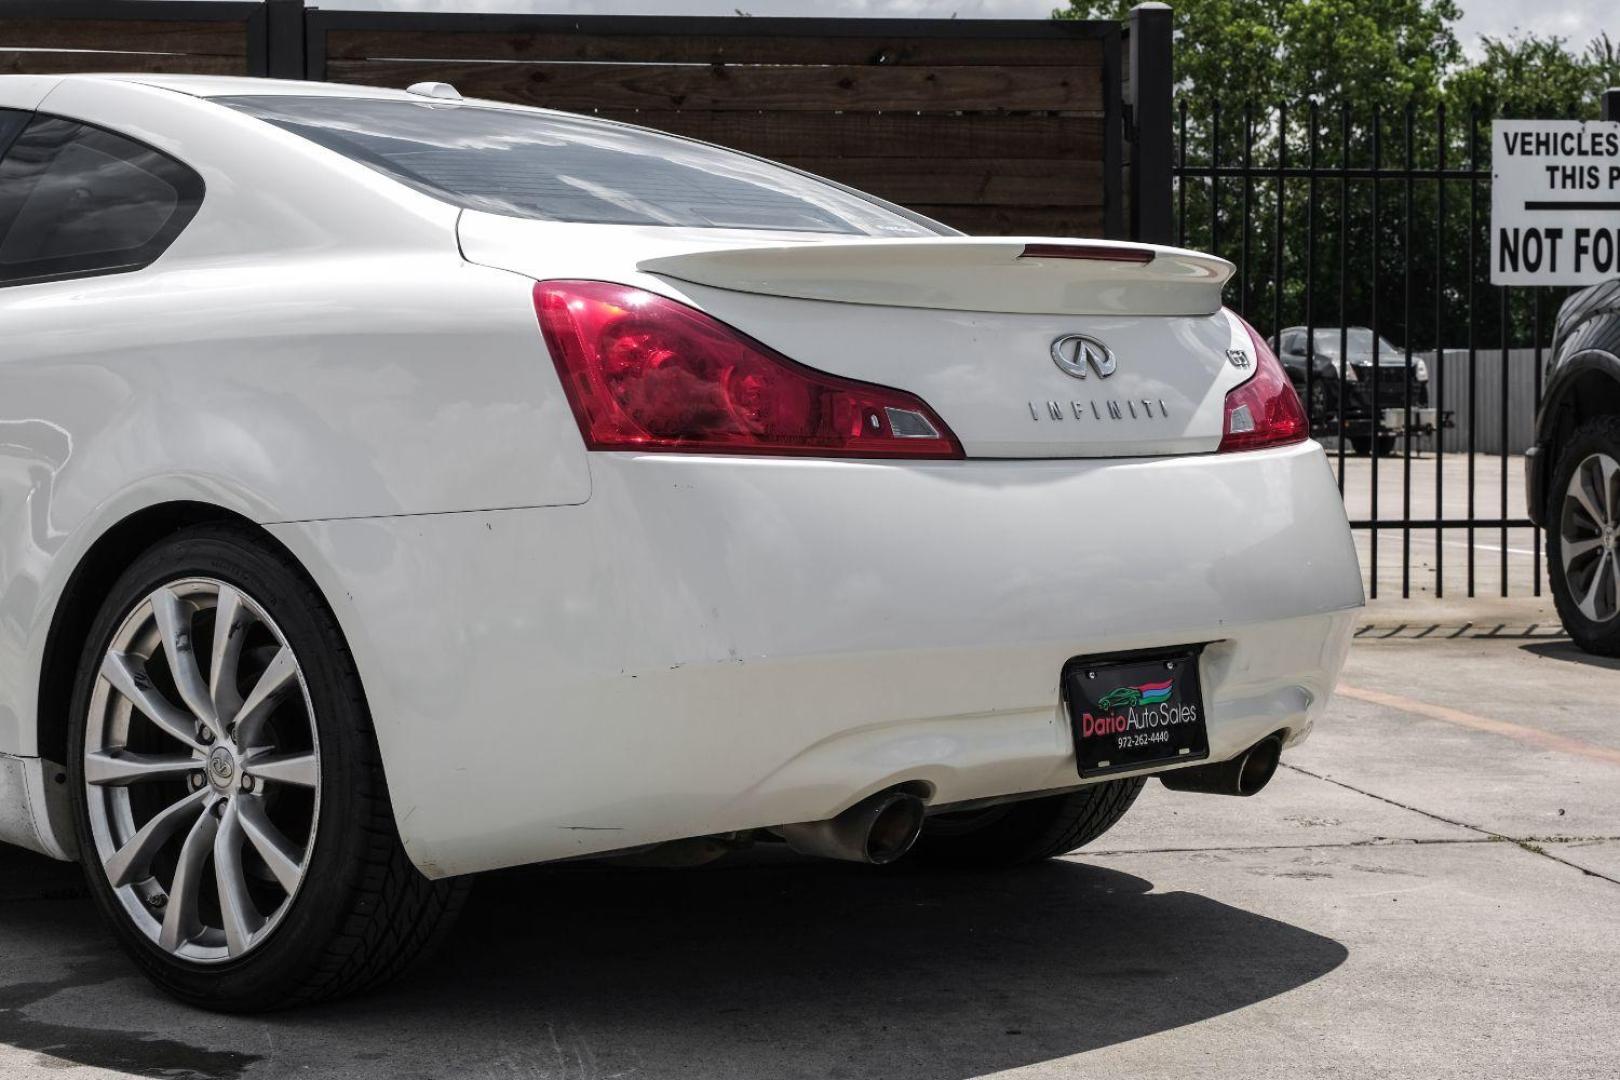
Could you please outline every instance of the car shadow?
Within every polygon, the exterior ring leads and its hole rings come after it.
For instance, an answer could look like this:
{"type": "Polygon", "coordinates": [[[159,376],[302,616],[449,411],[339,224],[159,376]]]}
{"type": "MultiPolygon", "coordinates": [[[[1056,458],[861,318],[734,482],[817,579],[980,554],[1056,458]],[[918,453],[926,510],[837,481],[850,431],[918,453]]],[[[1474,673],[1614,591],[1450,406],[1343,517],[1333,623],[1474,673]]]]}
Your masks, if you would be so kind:
{"type": "MultiPolygon", "coordinates": [[[[769,850],[706,869],[668,872],[580,867],[512,871],[485,877],[442,953],[401,982],[371,996],[264,1018],[217,1017],[167,1003],[123,962],[83,897],[0,902],[0,948],[25,933],[33,957],[51,970],[0,971],[0,1042],[64,1061],[153,1075],[398,1077],[679,1075],[705,1077],[880,1076],[894,1080],[965,1078],[1074,1055],[1216,1017],[1303,986],[1342,964],[1347,949],[1329,938],[1190,892],[1155,892],[1148,881],[1105,866],[1069,859],[997,874],[899,872],[804,861],[769,850]]],[[[0,854],[0,881],[20,869],[61,874],[53,867],[0,854]]]]}
{"type": "Polygon", "coordinates": [[[1547,658],[1612,670],[1620,670],[1620,658],[1597,656],[1584,651],[1567,639],[1534,642],[1519,646],[1525,651],[1547,658]]]}

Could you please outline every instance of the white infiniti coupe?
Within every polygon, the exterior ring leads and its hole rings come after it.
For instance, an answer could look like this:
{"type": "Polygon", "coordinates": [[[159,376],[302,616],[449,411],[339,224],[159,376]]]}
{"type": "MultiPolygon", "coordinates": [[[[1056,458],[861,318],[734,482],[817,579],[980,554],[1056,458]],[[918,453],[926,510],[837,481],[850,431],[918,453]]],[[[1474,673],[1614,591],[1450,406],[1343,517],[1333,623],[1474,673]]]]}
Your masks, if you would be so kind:
{"type": "Polygon", "coordinates": [[[1183,250],[1078,240],[972,238],[859,192],[750,156],[613,122],[462,99],[440,83],[400,92],[280,81],[150,76],[0,77],[0,839],[83,864],[92,893],[138,966],[180,999],[230,1011],[278,1007],[366,987],[402,969],[454,914],[465,874],[589,855],[692,864],[755,841],[853,861],[1007,864],[1070,852],[1110,828],[1153,774],[1181,789],[1250,795],[1321,714],[1344,657],[1362,586],[1340,496],[1283,370],[1260,336],[1220,305],[1229,263],[1183,250]]]}

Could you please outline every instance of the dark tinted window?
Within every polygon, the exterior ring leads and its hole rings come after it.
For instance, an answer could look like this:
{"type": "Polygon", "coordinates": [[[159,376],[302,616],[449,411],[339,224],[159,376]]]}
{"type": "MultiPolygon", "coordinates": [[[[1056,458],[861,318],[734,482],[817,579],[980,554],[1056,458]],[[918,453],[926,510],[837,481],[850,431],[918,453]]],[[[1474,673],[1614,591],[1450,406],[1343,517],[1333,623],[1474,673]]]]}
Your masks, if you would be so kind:
{"type": "Polygon", "coordinates": [[[6,150],[13,139],[25,126],[31,113],[24,111],[5,109],[0,109],[0,157],[3,157],[6,150]]]}
{"type": "Polygon", "coordinates": [[[258,96],[214,99],[300,135],[439,198],[467,208],[515,216],[576,222],[795,230],[881,236],[938,235],[943,229],[900,209],[766,161],[677,138],[585,118],[469,105],[351,98],[258,96]]]}
{"type": "Polygon", "coordinates": [[[139,269],[155,260],[194,215],[203,195],[203,182],[193,171],[152,148],[92,126],[58,118],[35,116],[14,140],[0,163],[0,285],[139,269]]]}

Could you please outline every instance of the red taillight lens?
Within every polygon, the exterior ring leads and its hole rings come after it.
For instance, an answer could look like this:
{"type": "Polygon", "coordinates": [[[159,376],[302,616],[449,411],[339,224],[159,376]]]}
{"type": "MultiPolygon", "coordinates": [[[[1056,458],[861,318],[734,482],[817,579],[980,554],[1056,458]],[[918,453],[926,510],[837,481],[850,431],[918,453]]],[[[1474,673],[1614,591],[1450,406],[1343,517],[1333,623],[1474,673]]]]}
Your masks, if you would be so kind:
{"type": "Polygon", "coordinates": [[[1308,422],[1297,394],[1280,362],[1262,337],[1245,321],[1240,319],[1253,345],[1255,369],[1249,379],[1229,392],[1226,397],[1223,436],[1218,452],[1251,450],[1302,441],[1308,436],[1308,422]]]}
{"type": "Polygon", "coordinates": [[[638,288],[593,281],[542,281],[535,286],[534,299],[542,330],[587,445],[590,449],[805,455],[880,458],[959,458],[964,455],[954,435],[923,401],[908,393],[825,374],[800,365],[697,310],[638,288]]]}

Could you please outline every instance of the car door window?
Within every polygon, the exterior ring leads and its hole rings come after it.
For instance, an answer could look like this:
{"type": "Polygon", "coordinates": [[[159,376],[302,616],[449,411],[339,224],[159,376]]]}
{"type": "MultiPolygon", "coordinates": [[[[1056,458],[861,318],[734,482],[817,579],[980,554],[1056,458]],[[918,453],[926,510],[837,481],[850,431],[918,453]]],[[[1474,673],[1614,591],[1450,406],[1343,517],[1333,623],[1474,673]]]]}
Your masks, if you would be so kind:
{"type": "Polygon", "coordinates": [[[203,181],[192,170],[153,148],[93,126],[61,118],[34,115],[14,138],[0,163],[0,286],[134,270],[146,266],[163,252],[194,215],[203,195],[203,181]]]}
{"type": "Polygon", "coordinates": [[[13,139],[25,126],[31,114],[29,112],[11,109],[0,108],[0,158],[2,158],[13,139]]]}
{"type": "Polygon", "coordinates": [[[1302,332],[1294,331],[1283,334],[1282,340],[1282,352],[1286,355],[1303,355],[1304,336],[1302,332]]]}

